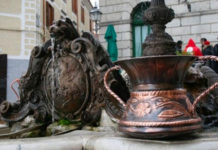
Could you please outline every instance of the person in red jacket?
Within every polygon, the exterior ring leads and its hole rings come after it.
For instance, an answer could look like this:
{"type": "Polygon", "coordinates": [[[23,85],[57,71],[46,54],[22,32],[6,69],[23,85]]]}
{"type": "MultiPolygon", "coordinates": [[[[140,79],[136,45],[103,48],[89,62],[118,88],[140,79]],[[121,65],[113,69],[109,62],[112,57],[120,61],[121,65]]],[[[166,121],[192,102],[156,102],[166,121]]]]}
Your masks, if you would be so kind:
{"type": "Polygon", "coordinates": [[[185,52],[189,53],[195,56],[203,56],[203,55],[200,49],[196,46],[195,42],[194,42],[191,38],[186,46],[185,51],[185,52]]]}

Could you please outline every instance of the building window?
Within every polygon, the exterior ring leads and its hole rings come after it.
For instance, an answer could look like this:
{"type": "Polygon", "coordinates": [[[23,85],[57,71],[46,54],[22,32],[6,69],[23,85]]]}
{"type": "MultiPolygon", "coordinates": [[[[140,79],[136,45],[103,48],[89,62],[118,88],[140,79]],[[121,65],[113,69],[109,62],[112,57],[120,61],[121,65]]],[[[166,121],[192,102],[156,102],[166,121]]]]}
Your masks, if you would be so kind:
{"type": "Polygon", "coordinates": [[[81,7],[81,21],[84,25],[85,21],[85,12],[83,11],[85,11],[83,7],[81,7]]]}
{"type": "Polygon", "coordinates": [[[46,27],[48,27],[52,25],[54,20],[54,9],[47,1],[46,4],[46,27]]]}
{"type": "Polygon", "coordinates": [[[133,57],[138,57],[142,56],[142,44],[146,38],[152,31],[151,32],[151,27],[144,22],[144,11],[150,6],[150,2],[141,2],[134,8],[131,14],[132,24],[132,29],[133,49],[133,57]]]}
{"type": "Polygon", "coordinates": [[[78,0],[72,0],[72,10],[76,15],[78,12],[78,0]]]}

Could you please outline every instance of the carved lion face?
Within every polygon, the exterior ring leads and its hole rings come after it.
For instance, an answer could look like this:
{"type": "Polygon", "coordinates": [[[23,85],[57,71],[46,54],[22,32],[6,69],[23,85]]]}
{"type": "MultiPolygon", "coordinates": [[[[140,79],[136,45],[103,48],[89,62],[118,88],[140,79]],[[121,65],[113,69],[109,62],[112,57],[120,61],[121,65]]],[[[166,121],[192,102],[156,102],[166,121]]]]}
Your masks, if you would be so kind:
{"type": "Polygon", "coordinates": [[[53,23],[54,24],[50,26],[49,31],[50,33],[54,34],[55,37],[57,41],[61,41],[65,39],[72,40],[73,40],[79,37],[79,33],[78,33],[76,28],[74,26],[72,22],[69,18],[64,18],[66,19],[59,20],[53,23]]]}

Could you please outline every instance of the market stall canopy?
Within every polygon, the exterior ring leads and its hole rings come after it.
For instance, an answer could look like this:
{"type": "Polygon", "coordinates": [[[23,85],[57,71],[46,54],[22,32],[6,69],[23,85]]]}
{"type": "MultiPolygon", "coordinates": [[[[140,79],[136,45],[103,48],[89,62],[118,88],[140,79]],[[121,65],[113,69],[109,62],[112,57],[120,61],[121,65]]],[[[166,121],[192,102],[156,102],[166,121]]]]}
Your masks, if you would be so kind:
{"type": "Polygon", "coordinates": [[[107,49],[108,52],[112,61],[116,61],[118,57],[118,51],[117,47],[116,38],[117,36],[113,25],[108,25],[105,35],[105,38],[108,44],[107,49]]]}

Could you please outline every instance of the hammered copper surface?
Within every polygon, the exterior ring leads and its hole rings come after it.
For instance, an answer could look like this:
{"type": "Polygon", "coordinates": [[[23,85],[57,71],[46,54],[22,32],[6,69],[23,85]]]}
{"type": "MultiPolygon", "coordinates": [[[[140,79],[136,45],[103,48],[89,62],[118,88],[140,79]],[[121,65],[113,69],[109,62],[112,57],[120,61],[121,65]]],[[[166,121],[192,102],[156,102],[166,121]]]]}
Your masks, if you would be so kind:
{"type": "MultiPolygon", "coordinates": [[[[151,57],[147,57],[131,59],[127,60],[117,61],[116,64],[126,71],[130,78],[132,85],[131,97],[126,104],[118,97],[112,93],[113,97],[122,104],[124,108],[124,112],[122,116],[119,121],[119,127],[120,131],[127,133],[129,135],[136,137],[153,138],[174,136],[180,134],[192,132],[196,130],[200,129],[201,119],[197,116],[195,112],[193,114],[193,108],[191,103],[187,95],[187,91],[183,87],[183,82],[186,72],[187,68],[191,65],[196,58],[191,56],[155,56],[151,57]]],[[[119,69],[119,67],[115,67],[111,69],[110,68],[109,72],[115,69],[119,69]]],[[[106,74],[105,80],[107,80],[107,72],[106,74]]]]}
{"type": "Polygon", "coordinates": [[[147,90],[166,90],[178,88],[183,88],[183,82],[185,75],[186,72],[190,65],[194,62],[195,58],[196,57],[188,56],[149,56],[151,57],[135,58],[126,60],[122,60],[115,63],[120,66],[126,71],[129,76],[134,90],[142,91],[147,90]]]}

